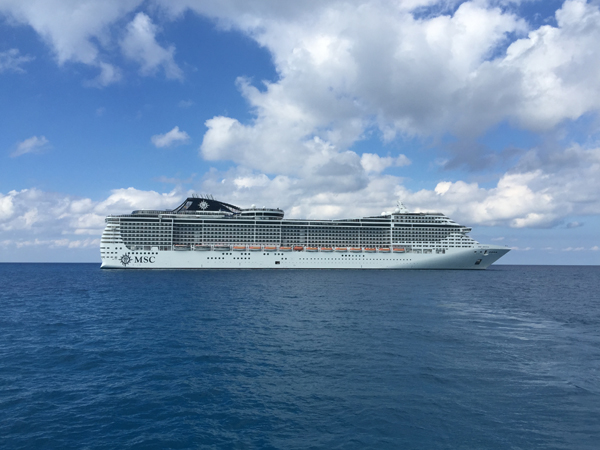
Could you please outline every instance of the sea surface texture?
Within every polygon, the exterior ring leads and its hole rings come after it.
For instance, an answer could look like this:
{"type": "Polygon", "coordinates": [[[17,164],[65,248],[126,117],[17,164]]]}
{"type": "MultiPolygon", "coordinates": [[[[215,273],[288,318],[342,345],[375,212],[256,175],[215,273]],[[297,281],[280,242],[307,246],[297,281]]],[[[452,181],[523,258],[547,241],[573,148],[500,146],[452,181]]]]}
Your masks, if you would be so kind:
{"type": "Polygon", "coordinates": [[[5,449],[181,449],[193,448],[238,449],[600,449],[600,267],[493,266],[485,271],[372,271],[332,270],[166,271],[100,270],[99,264],[0,264],[0,448],[5,449]]]}

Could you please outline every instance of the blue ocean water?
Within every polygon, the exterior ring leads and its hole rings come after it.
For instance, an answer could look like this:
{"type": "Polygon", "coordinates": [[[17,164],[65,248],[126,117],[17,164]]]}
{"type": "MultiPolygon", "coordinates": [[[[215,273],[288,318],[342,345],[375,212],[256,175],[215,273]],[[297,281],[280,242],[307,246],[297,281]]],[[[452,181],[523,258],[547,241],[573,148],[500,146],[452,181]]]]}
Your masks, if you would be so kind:
{"type": "Polygon", "coordinates": [[[0,264],[0,446],[4,449],[181,449],[185,448],[470,449],[600,449],[600,267],[494,266],[485,271],[216,271],[102,271],[97,264],[0,264]]]}

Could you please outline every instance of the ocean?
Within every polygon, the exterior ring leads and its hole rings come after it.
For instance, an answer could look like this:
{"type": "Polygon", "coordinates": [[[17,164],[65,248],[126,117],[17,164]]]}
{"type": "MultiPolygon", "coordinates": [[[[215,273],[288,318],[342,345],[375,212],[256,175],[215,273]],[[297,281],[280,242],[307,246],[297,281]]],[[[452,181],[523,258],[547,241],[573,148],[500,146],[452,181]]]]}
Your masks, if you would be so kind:
{"type": "Polygon", "coordinates": [[[0,448],[10,449],[450,449],[600,449],[600,266],[493,266],[485,271],[222,270],[152,271],[100,270],[99,264],[0,264],[0,448]]]}

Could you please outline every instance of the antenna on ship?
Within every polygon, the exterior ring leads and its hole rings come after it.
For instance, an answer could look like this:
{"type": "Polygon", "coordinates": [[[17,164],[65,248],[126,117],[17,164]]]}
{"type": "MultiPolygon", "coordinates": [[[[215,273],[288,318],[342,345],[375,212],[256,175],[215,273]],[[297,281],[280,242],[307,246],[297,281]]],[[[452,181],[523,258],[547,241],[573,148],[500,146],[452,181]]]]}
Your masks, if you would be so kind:
{"type": "Polygon", "coordinates": [[[395,212],[400,213],[408,213],[408,210],[403,203],[399,200],[397,202],[397,207],[395,212]]]}

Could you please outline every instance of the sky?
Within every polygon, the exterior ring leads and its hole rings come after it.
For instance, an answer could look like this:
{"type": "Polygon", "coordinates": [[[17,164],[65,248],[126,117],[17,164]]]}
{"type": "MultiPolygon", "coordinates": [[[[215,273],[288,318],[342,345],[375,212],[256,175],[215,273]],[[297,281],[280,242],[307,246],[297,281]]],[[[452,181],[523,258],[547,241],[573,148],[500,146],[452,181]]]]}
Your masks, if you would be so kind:
{"type": "Polygon", "coordinates": [[[600,264],[600,0],[306,0],[302,2],[261,0],[0,0],[0,262],[100,262],[99,243],[106,215],[128,213],[135,209],[172,209],[191,193],[206,194],[241,207],[254,205],[283,208],[289,218],[355,218],[393,210],[400,199],[412,211],[438,211],[471,228],[476,241],[513,248],[500,262],[507,264],[600,264]]]}

